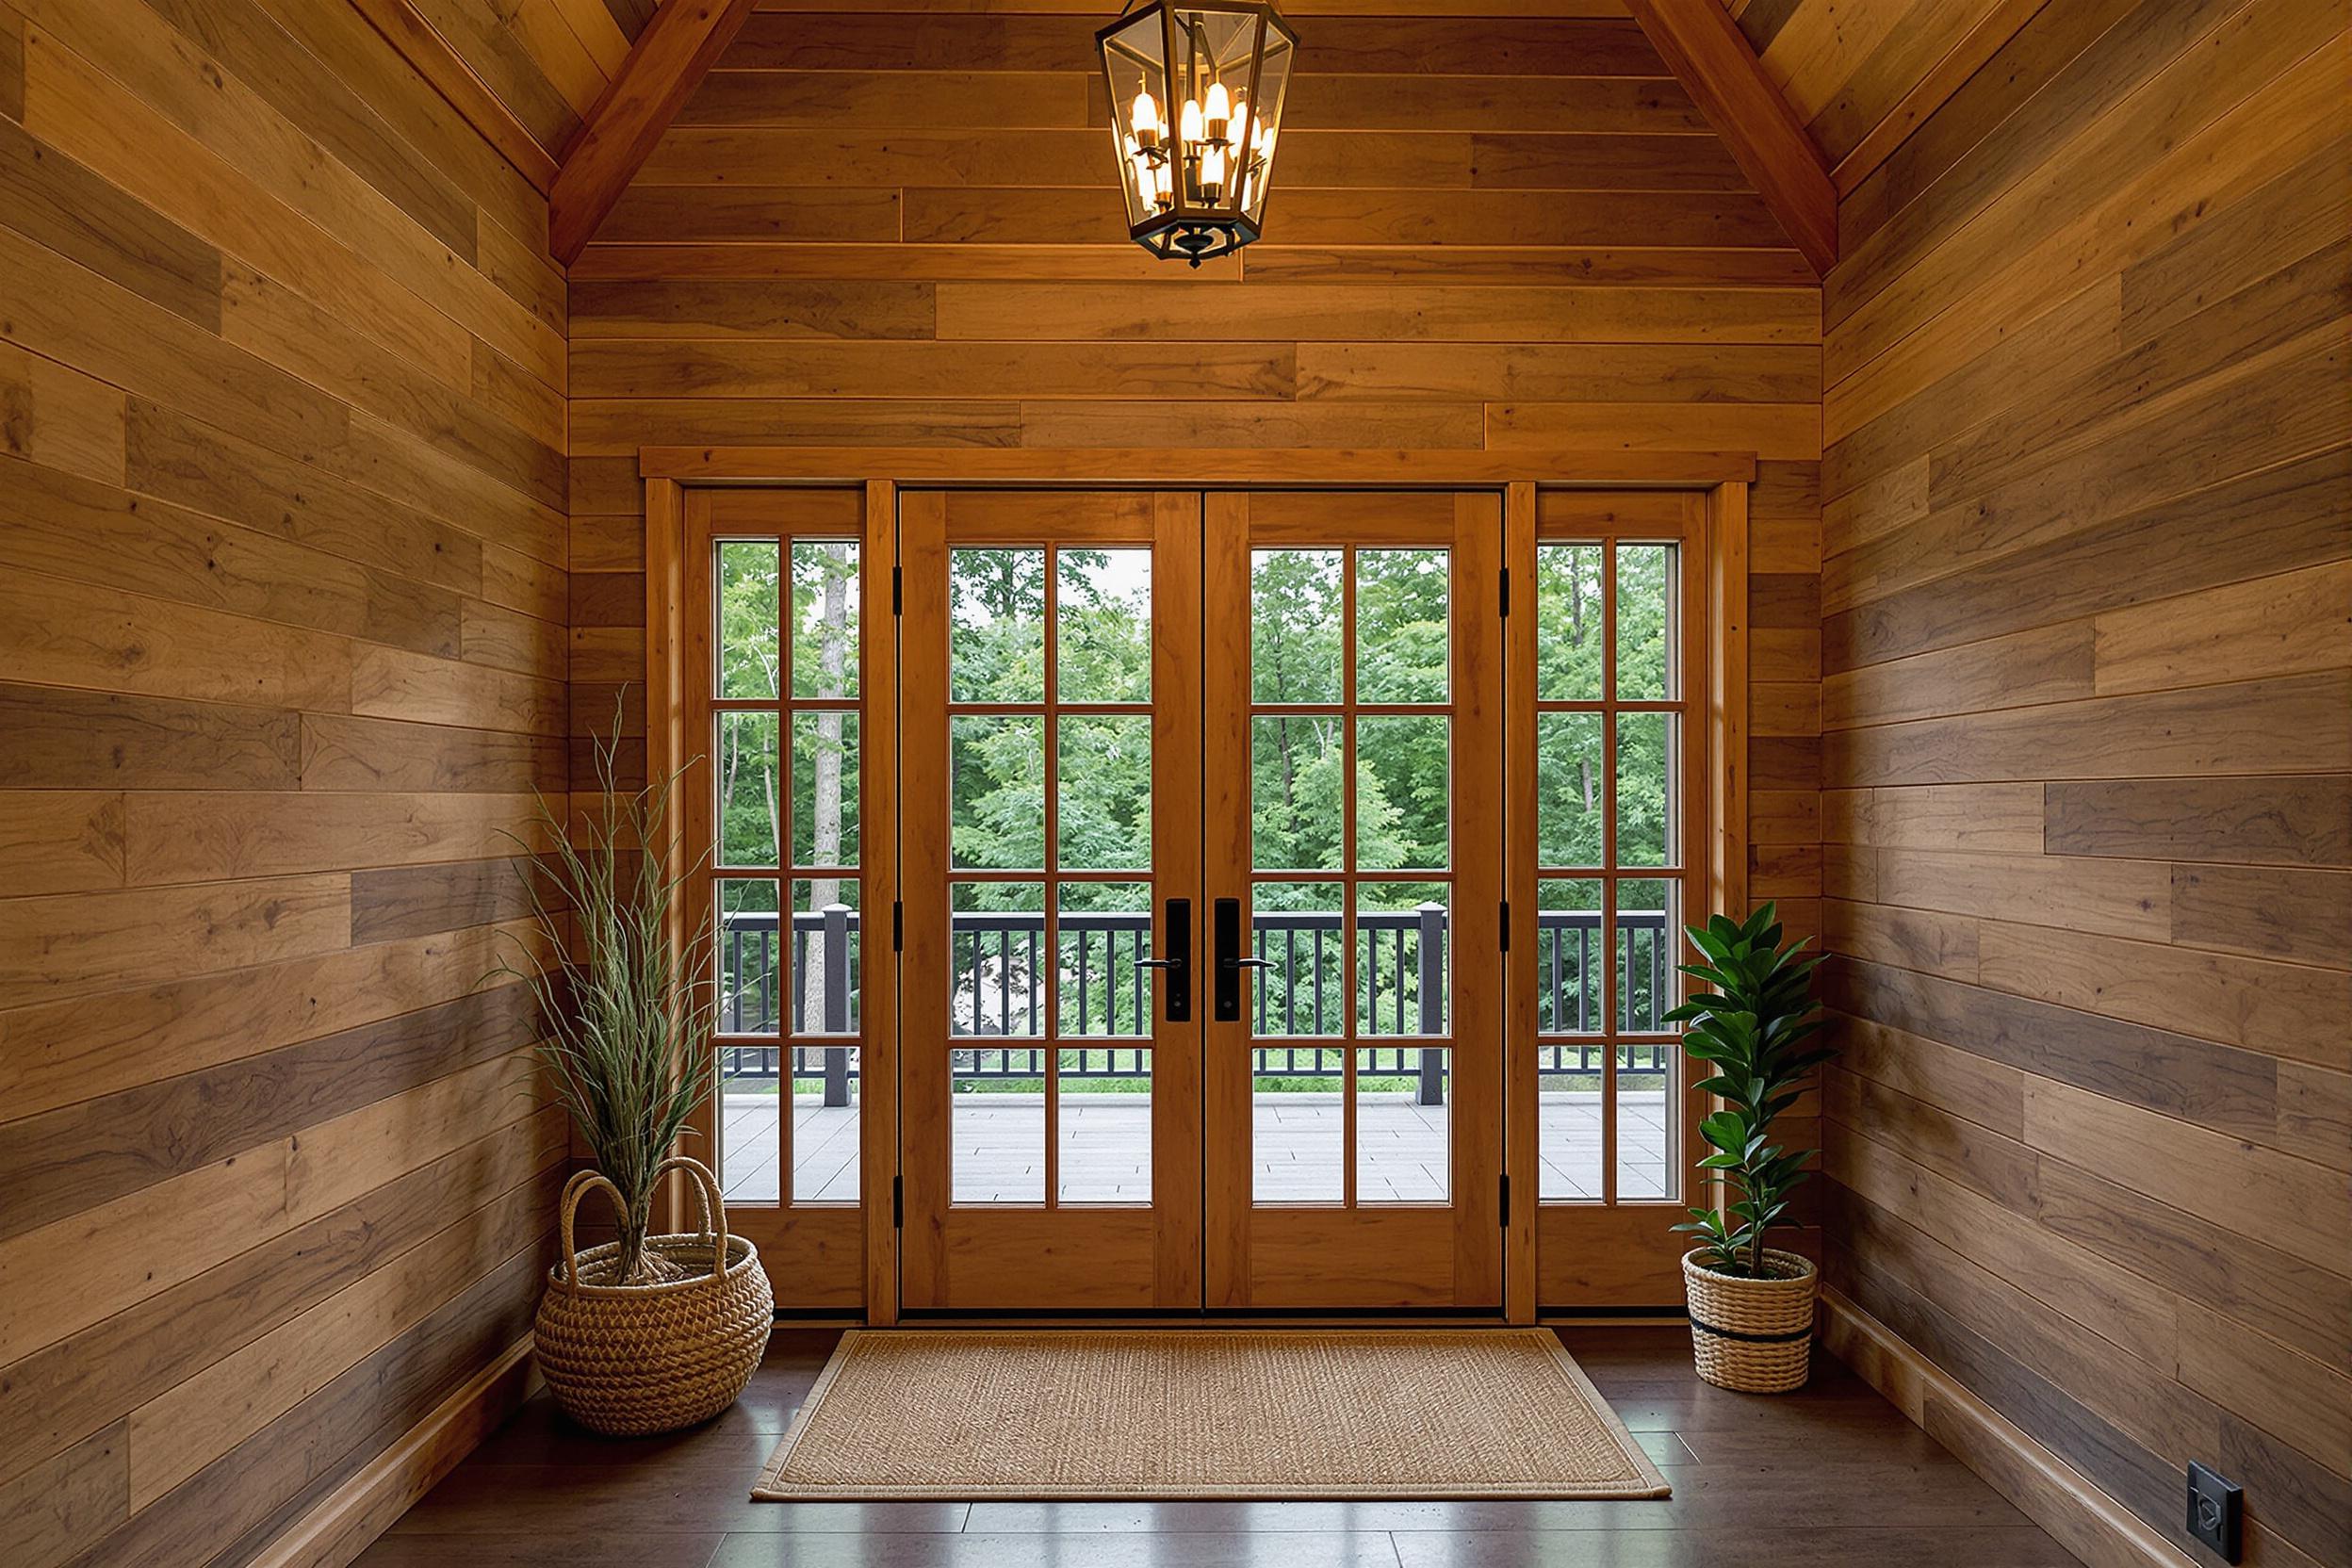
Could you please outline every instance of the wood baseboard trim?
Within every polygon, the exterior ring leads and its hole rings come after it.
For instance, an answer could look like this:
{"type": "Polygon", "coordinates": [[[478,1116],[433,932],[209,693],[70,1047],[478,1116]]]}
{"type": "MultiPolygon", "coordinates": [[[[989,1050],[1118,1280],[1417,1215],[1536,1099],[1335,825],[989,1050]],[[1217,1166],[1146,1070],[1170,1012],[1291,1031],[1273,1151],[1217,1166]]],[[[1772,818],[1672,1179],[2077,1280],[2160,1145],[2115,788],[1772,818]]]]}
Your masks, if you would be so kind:
{"type": "Polygon", "coordinates": [[[442,1402],[427,1417],[329,1494],[253,1560],[253,1568],[345,1568],[511,1414],[541,1384],[527,1333],[442,1402]]]}
{"type": "Polygon", "coordinates": [[[1820,1335],[1822,1345],[2090,1568],[2198,1568],[2194,1560],[2071,1466],[1946,1374],[1882,1322],[1826,1284],[1821,1291],[1820,1335]]]}

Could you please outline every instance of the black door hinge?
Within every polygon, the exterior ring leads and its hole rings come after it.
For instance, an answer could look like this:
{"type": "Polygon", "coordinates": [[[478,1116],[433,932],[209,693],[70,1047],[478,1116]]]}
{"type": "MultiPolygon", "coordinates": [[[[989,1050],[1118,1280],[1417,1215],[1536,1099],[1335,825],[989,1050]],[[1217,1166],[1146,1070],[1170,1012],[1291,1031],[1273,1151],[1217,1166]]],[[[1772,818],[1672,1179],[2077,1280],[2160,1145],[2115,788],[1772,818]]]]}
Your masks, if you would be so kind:
{"type": "Polygon", "coordinates": [[[903,614],[903,568],[894,565],[891,569],[891,613],[895,615],[903,614]]]}
{"type": "Polygon", "coordinates": [[[891,944],[893,953],[903,952],[904,927],[904,906],[902,901],[894,901],[891,907],[891,944]]]}
{"type": "Polygon", "coordinates": [[[1511,612],[1511,576],[1509,567],[1502,567],[1499,574],[1500,588],[1499,593],[1501,615],[1507,618],[1511,612]]]}
{"type": "Polygon", "coordinates": [[[903,1176],[894,1176],[892,1180],[892,1221],[894,1229],[903,1229],[904,1221],[904,1201],[903,1176]]]}
{"type": "Polygon", "coordinates": [[[1509,1174],[1505,1174],[1499,1177],[1499,1203],[1500,1224],[1504,1229],[1509,1227],[1511,1219],[1511,1185],[1509,1174]]]}
{"type": "Polygon", "coordinates": [[[1511,906],[1508,901],[1503,901],[1500,905],[1500,944],[1502,952],[1509,953],[1511,946],[1511,906]]]}

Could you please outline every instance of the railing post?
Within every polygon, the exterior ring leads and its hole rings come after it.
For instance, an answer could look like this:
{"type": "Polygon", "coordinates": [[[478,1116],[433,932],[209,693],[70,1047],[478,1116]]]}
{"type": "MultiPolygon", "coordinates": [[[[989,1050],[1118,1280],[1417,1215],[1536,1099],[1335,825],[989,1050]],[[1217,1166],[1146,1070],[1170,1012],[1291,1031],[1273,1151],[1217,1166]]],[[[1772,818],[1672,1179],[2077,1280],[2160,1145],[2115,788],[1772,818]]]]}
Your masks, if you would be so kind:
{"type": "MultiPolygon", "coordinates": [[[[825,906],[823,934],[824,1026],[827,1034],[846,1034],[849,1030],[848,906],[836,902],[825,906]]],[[[844,1046],[825,1048],[824,1104],[828,1107],[841,1107],[849,1104],[848,1051],[844,1046]]]]}
{"type": "MultiPolygon", "coordinates": [[[[1420,1032],[1426,1036],[1439,1036],[1445,1033],[1444,980],[1446,969],[1444,950],[1446,907],[1434,902],[1419,905],[1417,979],[1420,1032]]],[[[1422,1049],[1418,1102],[1427,1107],[1444,1104],[1444,1055],[1438,1049],[1422,1049]]]]}

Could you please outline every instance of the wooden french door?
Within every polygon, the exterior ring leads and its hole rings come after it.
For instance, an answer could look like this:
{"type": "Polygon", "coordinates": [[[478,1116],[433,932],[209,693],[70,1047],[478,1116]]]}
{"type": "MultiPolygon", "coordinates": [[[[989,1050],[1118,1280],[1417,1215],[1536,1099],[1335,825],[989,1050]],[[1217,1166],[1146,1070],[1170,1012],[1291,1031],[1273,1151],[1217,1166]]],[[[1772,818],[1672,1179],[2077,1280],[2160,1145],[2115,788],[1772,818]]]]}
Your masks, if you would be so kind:
{"type": "Polygon", "coordinates": [[[1502,736],[1499,497],[1478,495],[912,490],[901,493],[904,884],[901,1304],[909,1311],[1486,1308],[1500,1306],[1502,736]]]}

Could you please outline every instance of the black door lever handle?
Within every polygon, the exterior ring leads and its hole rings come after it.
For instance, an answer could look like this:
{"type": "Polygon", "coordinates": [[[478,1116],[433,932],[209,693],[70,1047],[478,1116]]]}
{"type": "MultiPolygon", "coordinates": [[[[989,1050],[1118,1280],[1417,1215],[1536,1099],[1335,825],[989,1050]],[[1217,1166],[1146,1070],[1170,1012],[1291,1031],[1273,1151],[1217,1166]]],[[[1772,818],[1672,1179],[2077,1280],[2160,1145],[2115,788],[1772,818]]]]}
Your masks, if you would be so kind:
{"type": "Polygon", "coordinates": [[[1244,943],[1240,899],[1220,897],[1214,902],[1215,980],[1212,1019],[1217,1021],[1236,1021],[1242,1017],[1241,978],[1244,970],[1273,968],[1273,963],[1266,959],[1243,956],[1244,943]]]}
{"type": "Polygon", "coordinates": [[[1152,958],[1137,957],[1134,960],[1135,968],[1165,971],[1166,1020],[1170,1022],[1185,1022],[1190,1021],[1190,900],[1173,897],[1167,901],[1163,939],[1168,956],[1152,958]]]}

